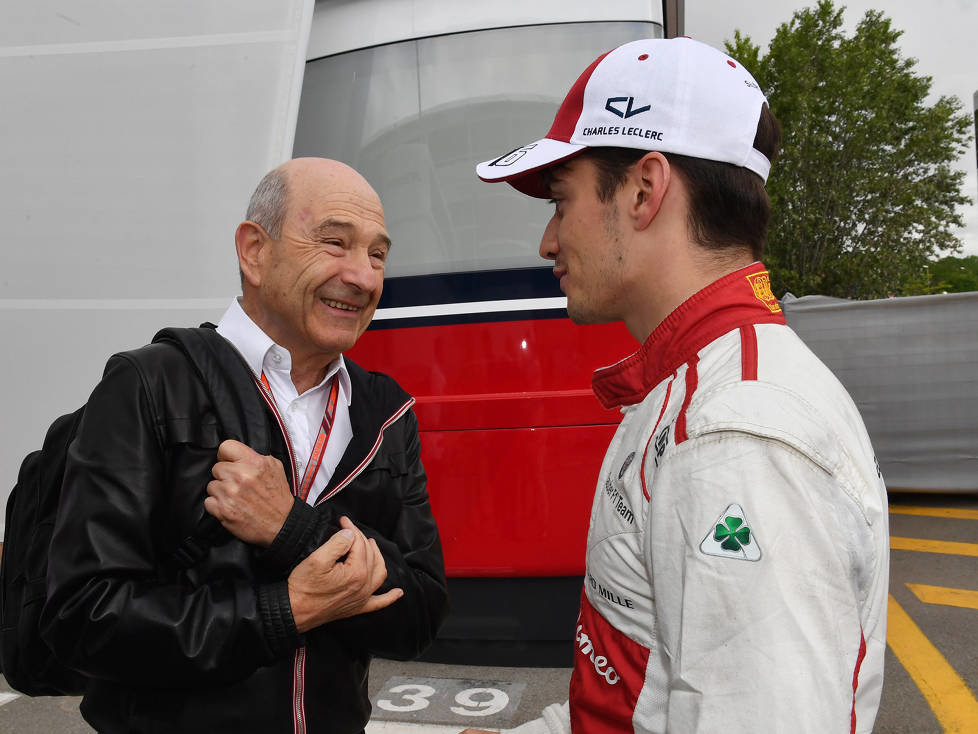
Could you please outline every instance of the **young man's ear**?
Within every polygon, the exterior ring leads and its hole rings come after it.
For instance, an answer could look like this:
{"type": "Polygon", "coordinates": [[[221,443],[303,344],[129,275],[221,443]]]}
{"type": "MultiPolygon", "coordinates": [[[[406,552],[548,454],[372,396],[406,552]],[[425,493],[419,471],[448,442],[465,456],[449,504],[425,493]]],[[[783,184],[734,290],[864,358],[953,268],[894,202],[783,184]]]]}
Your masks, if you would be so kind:
{"type": "Polygon", "coordinates": [[[632,193],[629,203],[629,215],[636,229],[641,230],[646,229],[658,213],[670,183],[671,171],[669,163],[663,154],[658,152],[648,152],[634,166],[631,173],[632,193]]]}
{"type": "Polygon", "coordinates": [[[239,225],[235,233],[235,243],[243,282],[255,287],[261,286],[261,264],[264,248],[268,241],[268,235],[261,226],[247,219],[239,225]]]}

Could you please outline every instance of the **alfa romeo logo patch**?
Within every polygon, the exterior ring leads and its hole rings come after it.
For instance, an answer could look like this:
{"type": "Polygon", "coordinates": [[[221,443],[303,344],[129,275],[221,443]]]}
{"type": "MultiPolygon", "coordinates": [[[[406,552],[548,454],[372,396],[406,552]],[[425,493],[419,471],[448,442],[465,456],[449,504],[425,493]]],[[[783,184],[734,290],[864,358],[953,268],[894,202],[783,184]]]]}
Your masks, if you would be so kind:
{"type": "Polygon", "coordinates": [[[755,534],[750,526],[743,509],[739,504],[730,504],[726,510],[719,516],[700,545],[700,551],[707,555],[750,561],[758,561],[761,557],[761,551],[755,534]]]}

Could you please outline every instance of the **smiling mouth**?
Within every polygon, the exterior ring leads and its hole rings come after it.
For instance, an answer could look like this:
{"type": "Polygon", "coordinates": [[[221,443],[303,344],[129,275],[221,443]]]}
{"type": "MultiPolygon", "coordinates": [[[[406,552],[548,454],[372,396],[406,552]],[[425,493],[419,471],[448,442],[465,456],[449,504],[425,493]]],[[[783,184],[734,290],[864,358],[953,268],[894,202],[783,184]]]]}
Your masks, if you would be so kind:
{"type": "Polygon", "coordinates": [[[326,299],[322,298],[321,302],[330,307],[349,312],[357,312],[363,309],[361,307],[330,299],[326,299]]]}

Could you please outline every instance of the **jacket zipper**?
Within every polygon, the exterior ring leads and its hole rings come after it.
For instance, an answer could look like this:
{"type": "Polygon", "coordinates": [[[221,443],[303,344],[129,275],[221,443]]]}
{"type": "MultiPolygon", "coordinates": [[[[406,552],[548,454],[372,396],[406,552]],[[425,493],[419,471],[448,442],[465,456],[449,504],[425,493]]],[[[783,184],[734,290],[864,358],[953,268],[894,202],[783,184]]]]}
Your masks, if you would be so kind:
{"type": "MultiPolygon", "coordinates": [[[[293,712],[294,734],[305,734],[306,730],[304,707],[304,690],[306,649],[303,645],[297,649],[294,660],[293,680],[294,688],[292,708],[293,712]]],[[[381,427],[374,445],[358,466],[329,493],[323,493],[314,504],[317,505],[333,496],[357,477],[366,467],[377,453],[383,441],[384,432],[413,406],[416,400],[412,397],[393,414],[381,427]]],[[[254,378],[264,400],[271,410],[286,441],[293,481],[293,495],[299,483],[295,456],[289,432],[275,404],[274,400],[259,378],[254,378]]]]}
{"type": "MultiPolygon", "coordinates": [[[[306,728],[304,709],[305,647],[301,646],[296,650],[293,669],[293,695],[292,708],[294,729],[294,734],[305,734],[306,728]]],[[[263,398],[271,410],[286,442],[292,479],[292,491],[294,496],[299,484],[296,461],[290,434],[275,404],[274,399],[259,379],[255,378],[256,383],[263,398]]]]}
{"type": "Polygon", "coordinates": [[[294,672],[293,713],[294,725],[294,734],[305,734],[306,730],[306,725],[304,707],[304,687],[306,647],[299,647],[295,653],[294,672]]]}
{"type": "Polygon", "coordinates": [[[286,441],[287,449],[290,461],[290,466],[292,478],[292,491],[294,496],[299,483],[295,456],[289,432],[277,408],[273,397],[258,378],[252,374],[260,393],[271,410],[286,441]]]}

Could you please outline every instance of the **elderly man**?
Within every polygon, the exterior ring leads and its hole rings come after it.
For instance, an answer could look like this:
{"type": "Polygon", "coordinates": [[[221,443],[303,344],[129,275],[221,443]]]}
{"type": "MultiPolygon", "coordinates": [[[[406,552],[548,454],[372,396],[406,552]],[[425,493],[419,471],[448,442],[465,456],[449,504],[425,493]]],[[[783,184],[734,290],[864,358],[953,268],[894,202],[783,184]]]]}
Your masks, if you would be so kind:
{"type": "Polygon", "coordinates": [[[540,255],[552,261],[572,319],[579,323],[622,321],[641,346],[635,354],[594,374],[593,390],[604,406],[622,410],[624,417],[607,451],[593,499],[569,704],[551,707],[518,732],[871,732],[879,702],[883,672],[888,571],[887,497],[862,420],[844,388],[786,325],[761,258],[770,207],[764,184],[780,144],[779,128],[756,81],[735,59],[690,38],[635,41],[612,50],[594,62],[570,89],[547,136],[477,167],[484,181],[507,181],[524,194],[551,199],[555,210],[541,241],[540,255]]]}
{"type": "Polygon", "coordinates": [[[69,457],[49,567],[49,596],[43,616],[45,638],[60,658],[92,678],[81,707],[85,719],[102,734],[121,732],[361,732],[369,716],[366,682],[371,655],[414,657],[434,638],[447,604],[439,538],[428,501],[412,399],[391,378],[361,368],[343,356],[368,326],[380,297],[390,242],[379,197],[360,175],[340,162],[298,158],[269,173],[259,185],[236,235],[243,295],[232,303],[217,327],[228,360],[243,359],[254,374],[254,390],[264,398],[271,429],[271,456],[258,455],[245,444],[219,439],[210,397],[182,354],[158,344],[113,357],[93,394],[69,457]],[[169,552],[189,518],[202,513],[201,504],[228,532],[188,568],[173,563],[169,552]]]}

